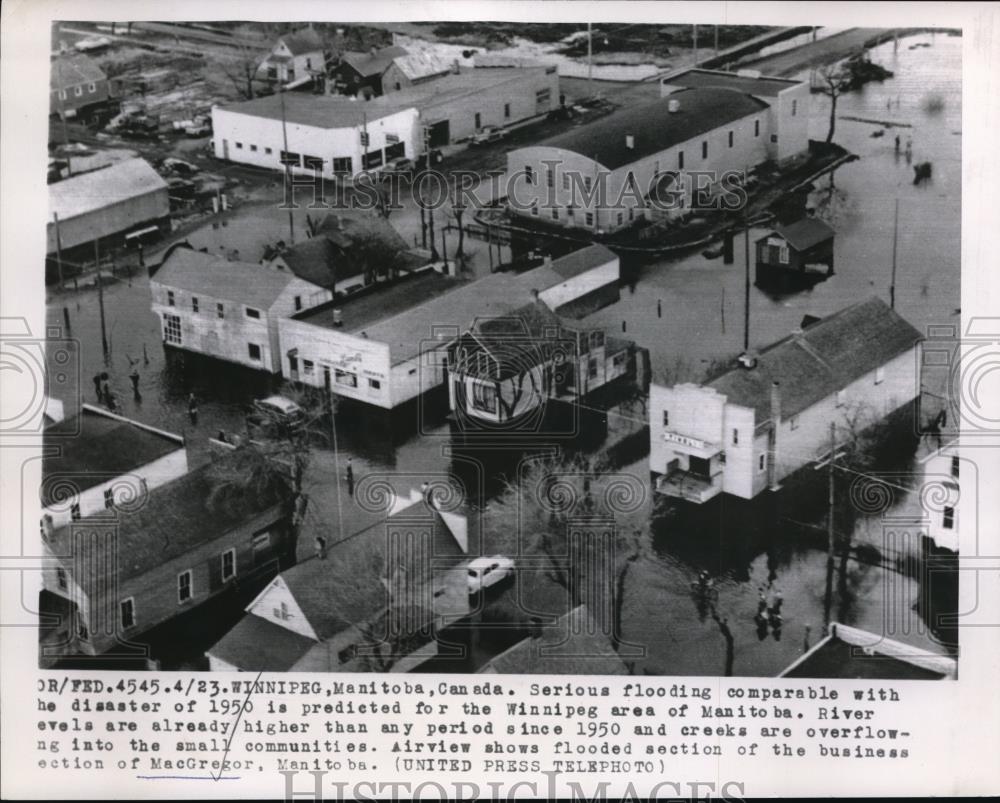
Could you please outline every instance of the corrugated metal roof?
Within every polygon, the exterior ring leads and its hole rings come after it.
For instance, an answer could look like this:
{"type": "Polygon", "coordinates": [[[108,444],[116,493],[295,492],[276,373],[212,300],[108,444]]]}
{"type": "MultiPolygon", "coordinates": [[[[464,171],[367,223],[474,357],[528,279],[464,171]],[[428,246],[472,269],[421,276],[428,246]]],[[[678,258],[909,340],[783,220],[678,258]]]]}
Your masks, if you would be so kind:
{"type": "Polygon", "coordinates": [[[146,160],[136,158],[123,161],[95,171],[63,180],[48,186],[50,203],[50,220],[53,213],[57,213],[61,221],[89,213],[159,190],[166,193],[167,185],[146,160]]]}
{"type": "Polygon", "coordinates": [[[797,414],[910,349],[923,338],[920,332],[876,296],[838,312],[770,346],[761,352],[753,369],[737,367],[707,384],[726,396],[729,403],[755,409],[757,424],[770,419],[770,395],[773,382],[779,382],[781,414],[783,420],[797,414]]]}

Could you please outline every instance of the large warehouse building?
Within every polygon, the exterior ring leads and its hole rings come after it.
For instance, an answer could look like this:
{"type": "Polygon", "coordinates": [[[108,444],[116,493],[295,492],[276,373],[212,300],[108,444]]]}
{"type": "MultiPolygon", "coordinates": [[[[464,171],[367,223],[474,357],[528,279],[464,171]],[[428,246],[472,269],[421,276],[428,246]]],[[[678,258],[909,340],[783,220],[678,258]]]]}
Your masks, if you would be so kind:
{"type": "Polygon", "coordinates": [[[141,226],[159,224],[169,219],[170,210],[167,184],[146,160],[135,158],[49,185],[50,215],[47,230],[47,253],[55,253],[58,247],[63,251],[114,235],[119,235],[141,226]]]}
{"type": "Polygon", "coordinates": [[[217,158],[281,170],[287,157],[293,170],[304,172],[319,168],[327,176],[357,173],[365,169],[376,169],[399,157],[413,158],[423,152],[424,131],[427,127],[431,145],[436,147],[465,139],[487,126],[506,126],[550,112],[559,102],[558,72],[555,67],[473,68],[451,73],[416,86],[366,101],[340,96],[320,96],[291,93],[269,96],[213,109],[213,146],[217,158]]]}

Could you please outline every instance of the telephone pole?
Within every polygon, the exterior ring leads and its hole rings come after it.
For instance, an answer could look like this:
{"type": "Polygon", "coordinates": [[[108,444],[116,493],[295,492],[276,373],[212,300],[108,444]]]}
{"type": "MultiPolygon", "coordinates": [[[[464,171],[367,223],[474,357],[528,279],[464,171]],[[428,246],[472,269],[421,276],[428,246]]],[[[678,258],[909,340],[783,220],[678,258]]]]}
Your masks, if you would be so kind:
{"type": "Polygon", "coordinates": [[[890,304],[891,310],[895,308],[896,275],[897,267],[898,229],[899,197],[895,198],[894,215],[894,230],[892,260],[892,266],[890,290],[890,304]]]}
{"type": "Polygon", "coordinates": [[[106,325],[101,272],[99,245],[99,238],[94,240],[95,259],[97,270],[97,283],[99,303],[100,323],[103,354],[106,364],[109,356],[109,350],[106,332],[106,325]]]}
{"type": "Polygon", "coordinates": [[[748,205],[745,201],[744,211],[745,221],[744,229],[745,263],[744,324],[744,352],[749,352],[749,327],[750,305],[750,263],[749,240],[749,224],[748,205]]]}
{"type": "Polygon", "coordinates": [[[588,54],[587,58],[588,68],[588,95],[593,98],[592,73],[592,23],[588,21],[587,26],[588,54]]]}
{"type": "Polygon", "coordinates": [[[288,212],[290,245],[294,245],[294,224],[293,220],[294,190],[291,183],[291,178],[290,161],[289,157],[284,92],[284,85],[279,82],[279,92],[281,115],[284,154],[282,160],[285,166],[285,186],[286,200],[289,204],[288,212]]]}
{"type": "Polygon", "coordinates": [[[829,627],[832,603],[832,587],[834,564],[835,536],[834,522],[835,482],[836,434],[836,422],[830,422],[830,450],[827,467],[828,475],[828,504],[826,580],[824,602],[824,628],[829,627]]]}

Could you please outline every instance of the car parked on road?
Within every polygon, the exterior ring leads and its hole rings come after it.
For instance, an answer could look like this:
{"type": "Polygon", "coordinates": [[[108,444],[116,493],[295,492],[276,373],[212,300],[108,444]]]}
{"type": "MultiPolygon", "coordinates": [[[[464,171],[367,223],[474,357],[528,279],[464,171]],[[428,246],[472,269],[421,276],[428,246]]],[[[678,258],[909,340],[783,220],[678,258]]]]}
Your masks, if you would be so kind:
{"type": "Polygon", "coordinates": [[[468,590],[470,594],[478,593],[496,584],[513,575],[515,565],[513,559],[497,555],[497,556],[477,558],[469,563],[467,567],[468,572],[467,577],[468,590]]]}
{"type": "Polygon", "coordinates": [[[276,394],[254,401],[246,417],[247,428],[253,434],[254,430],[280,434],[293,431],[304,423],[304,414],[300,406],[286,397],[276,394]]]}
{"type": "Polygon", "coordinates": [[[506,137],[508,132],[504,129],[494,126],[486,126],[474,135],[472,137],[470,141],[470,146],[477,147],[501,141],[506,137]]]}

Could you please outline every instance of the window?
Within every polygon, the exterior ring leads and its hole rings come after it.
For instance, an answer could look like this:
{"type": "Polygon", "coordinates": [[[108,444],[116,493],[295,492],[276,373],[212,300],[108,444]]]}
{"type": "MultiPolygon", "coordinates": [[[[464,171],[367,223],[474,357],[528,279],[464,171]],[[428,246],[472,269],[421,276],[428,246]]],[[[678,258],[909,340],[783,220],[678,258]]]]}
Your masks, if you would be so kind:
{"type": "Polygon", "coordinates": [[[244,143],[236,141],[238,142],[235,142],[235,145],[237,149],[243,149],[243,144],[244,143]]]}
{"type": "Polygon", "coordinates": [[[261,347],[257,344],[253,343],[248,343],[248,355],[250,360],[257,362],[261,361],[262,357],[261,347]]]}
{"type": "Polygon", "coordinates": [[[510,103],[505,103],[504,106],[504,117],[505,119],[509,119],[511,115],[510,107],[510,103]]]}
{"type": "Polygon", "coordinates": [[[114,505],[114,494],[113,489],[109,488],[104,490],[103,494],[104,500],[104,505],[106,509],[113,509],[114,505]]]}
{"type": "Polygon", "coordinates": [[[336,384],[348,387],[357,388],[357,374],[337,369],[335,370],[334,379],[336,384]]]}
{"type": "Polygon", "coordinates": [[[372,390],[381,390],[381,382],[375,379],[369,378],[368,381],[369,388],[372,390]]]}
{"type": "Polygon", "coordinates": [[[620,227],[623,224],[624,220],[624,213],[622,212],[618,212],[617,215],[617,223],[620,227]]]}
{"type": "Polygon", "coordinates": [[[525,166],[525,175],[526,183],[530,185],[535,185],[533,168],[530,166],[525,166]]]}
{"type": "Polygon", "coordinates": [[[94,83],[90,83],[88,87],[89,92],[93,93],[96,92],[96,84],[94,83]]]}
{"type": "Polygon", "coordinates": [[[236,575],[236,554],[235,549],[230,549],[221,554],[221,576],[223,582],[227,581],[236,575]]]}
{"type": "Polygon", "coordinates": [[[536,91],[536,105],[543,106],[550,104],[551,94],[550,89],[544,89],[536,91]]]}
{"type": "Polygon", "coordinates": [[[539,209],[537,203],[533,203],[531,207],[531,214],[535,216],[539,216],[539,209]]]}
{"type": "Polygon", "coordinates": [[[732,431],[732,445],[739,445],[739,430],[735,428],[732,431]]]}
{"type": "Polygon", "coordinates": [[[189,601],[192,597],[193,590],[192,585],[192,574],[191,570],[186,570],[178,575],[177,581],[178,597],[178,604],[189,601]]]}
{"type": "Polygon", "coordinates": [[[167,290],[167,300],[168,306],[175,307],[175,296],[173,290],[167,290]]]}
{"type": "Polygon", "coordinates": [[[289,355],[288,359],[289,363],[289,368],[292,375],[297,375],[298,371],[298,360],[296,356],[289,355]]]}
{"type": "Polygon", "coordinates": [[[279,161],[286,166],[300,166],[301,154],[294,152],[290,152],[282,150],[279,157],[279,161]]]}
{"type": "Polygon", "coordinates": [[[251,152],[257,152],[258,148],[256,144],[251,144],[249,147],[251,152]]]}
{"type": "Polygon", "coordinates": [[[490,413],[495,413],[497,408],[496,391],[492,385],[477,382],[473,384],[473,396],[472,400],[474,409],[490,413]]]}
{"type": "Polygon", "coordinates": [[[323,167],[323,159],[319,157],[307,155],[303,155],[303,167],[317,171],[322,171],[323,167]]]}
{"type": "Polygon", "coordinates": [[[779,247],[779,260],[781,264],[789,264],[789,250],[787,244],[786,244],[779,247]]]}
{"type": "Polygon", "coordinates": [[[401,90],[401,82],[397,81],[394,85],[396,90],[399,91],[401,90]]]}
{"type": "Polygon", "coordinates": [[[778,138],[777,134],[771,134],[770,137],[770,141],[772,144],[778,142],[778,138]]]}
{"type": "Polygon", "coordinates": [[[956,455],[951,457],[951,462],[950,471],[952,478],[959,479],[960,467],[959,457],[956,455]]]}
{"type": "Polygon", "coordinates": [[[954,507],[946,506],[943,510],[942,528],[946,529],[954,529],[954,507]]]}
{"type": "Polygon", "coordinates": [[[308,376],[312,376],[314,373],[314,362],[310,360],[302,360],[303,369],[303,373],[308,376]]]}
{"type": "Polygon", "coordinates": [[[224,303],[217,303],[217,319],[224,319],[225,315],[224,314],[224,303]]]}
{"type": "Polygon", "coordinates": [[[294,306],[296,311],[301,310],[302,308],[302,301],[301,296],[294,296],[294,306]]]}
{"type": "Polygon", "coordinates": [[[590,333],[589,340],[589,344],[591,348],[598,348],[604,345],[604,331],[595,331],[590,333]]]}
{"type": "Polygon", "coordinates": [[[70,510],[71,516],[71,520],[76,521],[81,520],[81,512],[79,503],[72,503],[70,510]]]}
{"type": "Polygon", "coordinates": [[[766,454],[760,454],[758,460],[758,469],[761,473],[765,470],[766,466],[766,454]]]}
{"type": "Polygon", "coordinates": [[[57,577],[57,584],[60,589],[65,590],[68,588],[68,577],[66,572],[64,568],[59,567],[56,571],[57,577]]]}
{"type": "Polygon", "coordinates": [[[678,169],[684,169],[684,152],[679,150],[678,155],[678,169]]]}
{"type": "Polygon", "coordinates": [[[792,102],[791,111],[791,116],[796,116],[797,112],[797,100],[793,98],[792,102]]]}
{"type": "Polygon", "coordinates": [[[192,297],[191,301],[192,305],[192,310],[195,314],[199,312],[199,301],[197,297],[192,297]]]}
{"type": "Polygon", "coordinates": [[[669,410],[664,410],[662,414],[662,422],[664,427],[669,427],[670,424],[669,419],[669,410]]]}
{"type": "Polygon", "coordinates": [[[593,357],[588,360],[588,378],[593,379],[597,377],[598,371],[598,362],[596,357],[593,357]]]}
{"type": "Polygon", "coordinates": [[[754,121],[754,135],[755,137],[759,137],[760,131],[760,123],[759,119],[754,121]]]}
{"type": "Polygon", "coordinates": [[[562,174],[562,185],[563,189],[567,191],[571,189],[571,184],[570,173],[566,172],[562,174]]]}
{"type": "Polygon", "coordinates": [[[626,364],[627,352],[621,352],[614,355],[613,360],[613,367],[617,369],[622,367],[626,364]]]}
{"type": "Polygon", "coordinates": [[[120,601],[120,618],[122,629],[128,629],[134,627],[136,622],[135,615],[135,611],[134,598],[130,598],[120,601]]]}
{"type": "Polygon", "coordinates": [[[324,387],[328,392],[331,387],[331,370],[329,365],[322,366],[323,374],[324,387]]]}
{"type": "Polygon", "coordinates": [[[875,373],[875,377],[874,381],[876,385],[882,383],[884,380],[884,366],[877,366],[875,373]]]}
{"type": "Polygon", "coordinates": [[[353,172],[352,167],[353,162],[352,157],[335,157],[333,160],[333,172],[336,174],[350,174],[353,172]]]}
{"type": "Polygon", "coordinates": [[[180,344],[182,340],[180,317],[175,315],[164,314],[165,328],[165,341],[168,343],[180,344]]]}
{"type": "Polygon", "coordinates": [[[307,56],[306,61],[306,67],[307,69],[311,69],[311,58],[307,56]]]}
{"type": "Polygon", "coordinates": [[[589,177],[584,177],[584,187],[586,192],[589,193],[592,188],[592,179],[589,177]]]}
{"type": "Polygon", "coordinates": [[[265,551],[270,547],[270,533],[266,531],[254,535],[252,541],[252,548],[255,555],[265,551]]]}
{"type": "Polygon", "coordinates": [[[798,429],[799,425],[799,420],[798,416],[793,416],[790,420],[790,430],[794,430],[798,429]]]}
{"type": "Polygon", "coordinates": [[[546,186],[550,188],[554,187],[555,182],[554,177],[554,170],[551,166],[547,166],[545,171],[546,175],[546,186]]]}
{"type": "Polygon", "coordinates": [[[67,94],[65,90],[60,90],[58,94],[60,99],[62,100],[66,100],[67,96],[67,94]]]}
{"type": "Polygon", "coordinates": [[[270,155],[273,153],[272,148],[268,147],[265,147],[265,155],[270,155]]]}
{"type": "Polygon", "coordinates": [[[708,142],[703,140],[702,145],[702,158],[705,159],[708,157],[708,142]]]}
{"type": "Polygon", "coordinates": [[[282,621],[286,621],[291,618],[287,603],[282,601],[279,606],[273,609],[273,614],[275,618],[282,621]]]}
{"type": "Polygon", "coordinates": [[[246,306],[245,311],[246,317],[254,319],[261,319],[261,312],[255,308],[247,307],[246,306]]]}
{"type": "Polygon", "coordinates": [[[82,96],[83,92],[82,86],[78,86],[74,88],[74,93],[76,97],[82,96]]]}
{"type": "Polygon", "coordinates": [[[734,145],[734,132],[729,130],[728,135],[728,147],[732,148],[734,145]]]}
{"type": "Polygon", "coordinates": [[[481,114],[477,112],[474,115],[474,124],[476,129],[481,128],[481,114]]]}
{"type": "Polygon", "coordinates": [[[589,213],[585,213],[585,224],[588,226],[592,226],[594,223],[594,217],[593,213],[587,212],[589,213]]]}
{"type": "Polygon", "coordinates": [[[553,220],[558,220],[559,218],[558,210],[554,207],[551,211],[551,216],[553,220]]]}

